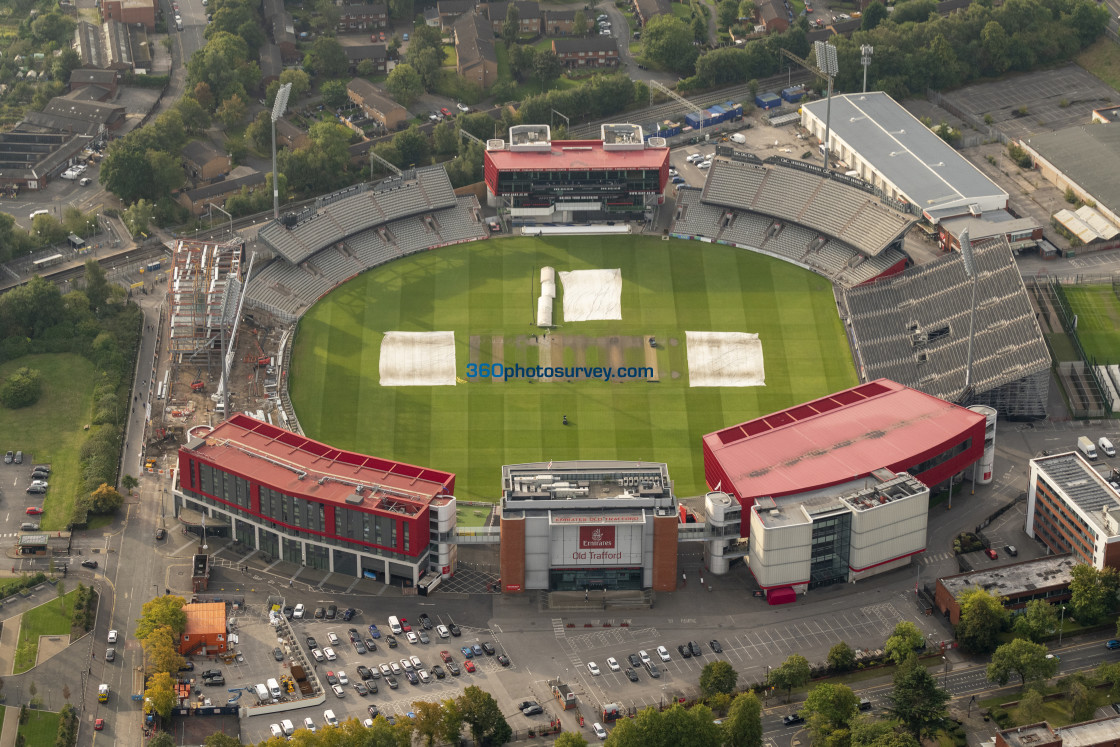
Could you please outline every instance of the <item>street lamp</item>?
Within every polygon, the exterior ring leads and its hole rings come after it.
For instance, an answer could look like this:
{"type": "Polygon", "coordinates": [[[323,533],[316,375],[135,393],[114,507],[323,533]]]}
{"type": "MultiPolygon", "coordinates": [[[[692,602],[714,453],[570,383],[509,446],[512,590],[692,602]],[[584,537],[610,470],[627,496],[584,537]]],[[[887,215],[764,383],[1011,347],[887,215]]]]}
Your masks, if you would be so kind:
{"type": "Polygon", "coordinates": [[[1059,630],[1059,647],[1061,646],[1063,631],[1064,633],[1064,614],[1066,607],[1062,604],[1061,611],[1059,630]]]}
{"type": "Polygon", "coordinates": [[[273,189],[274,219],[279,219],[278,204],[278,186],[276,144],[276,123],[283,115],[287,107],[292,85],[291,82],[283,85],[278,89],[271,114],[272,134],[272,155],[273,189]]]}

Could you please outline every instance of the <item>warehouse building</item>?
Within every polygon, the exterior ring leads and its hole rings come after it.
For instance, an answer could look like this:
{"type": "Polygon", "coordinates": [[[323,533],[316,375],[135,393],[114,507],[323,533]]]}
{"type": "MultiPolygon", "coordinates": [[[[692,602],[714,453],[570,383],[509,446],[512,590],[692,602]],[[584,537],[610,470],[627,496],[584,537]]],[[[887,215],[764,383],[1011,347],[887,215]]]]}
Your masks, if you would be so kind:
{"type": "Polygon", "coordinates": [[[1041,600],[1051,603],[1069,600],[1069,585],[1072,579],[1071,570],[1078,560],[1069,554],[1058,556],[1049,556],[981,570],[977,570],[937,579],[934,598],[937,607],[953,626],[959,622],[961,613],[959,598],[962,593],[972,588],[982,588],[1002,599],[1005,608],[1012,610],[1023,609],[1030,601],[1041,600]]]}
{"type": "Polygon", "coordinates": [[[678,508],[666,464],[628,461],[574,461],[505,465],[502,471],[500,566],[503,592],[514,593],[530,590],[573,591],[636,590],[674,591],[677,565],[678,508]]]}
{"type": "Polygon", "coordinates": [[[179,452],[178,482],[174,486],[175,514],[185,528],[204,536],[228,536],[270,558],[350,576],[374,579],[405,586],[415,585],[426,571],[448,577],[454,572],[456,509],[453,474],[341,450],[238,413],[206,433],[193,430],[191,439],[179,452]]]}
{"type": "Polygon", "coordinates": [[[1106,567],[1120,568],[1120,495],[1078,452],[1070,452],[1030,460],[1026,525],[1027,536],[1040,539],[1052,552],[1060,554],[1071,553],[1080,562],[1102,569],[1106,567]]]}

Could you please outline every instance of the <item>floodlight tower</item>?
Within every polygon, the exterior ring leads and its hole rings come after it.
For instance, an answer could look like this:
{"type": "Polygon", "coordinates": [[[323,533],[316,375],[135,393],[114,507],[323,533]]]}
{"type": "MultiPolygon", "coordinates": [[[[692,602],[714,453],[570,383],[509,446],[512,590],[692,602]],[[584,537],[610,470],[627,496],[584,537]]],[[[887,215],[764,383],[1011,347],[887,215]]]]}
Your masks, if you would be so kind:
{"type": "Polygon", "coordinates": [[[860,46],[861,56],[861,63],[863,67],[863,86],[862,90],[865,94],[867,90],[867,76],[868,68],[871,62],[871,57],[874,51],[873,46],[871,45],[865,44],[860,46]]]}
{"type": "Polygon", "coordinates": [[[292,86],[290,82],[279,87],[275,97],[271,115],[272,133],[272,157],[273,187],[274,219],[279,219],[278,200],[278,185],[276,143],[276,122],[282,117],[286,110],[292,86]]]}
{"type": "Polygon", "coordinates": [[[967,227],[961,233],[959,237],[960,249],[966,276],[970,279],[972,285],[970,321],[966,360],[965,379],[961,402],[963,405],[970,396],[972,387],[971,379],[973,356],[974,325],[976,306],[977,275],[971,241],[967,227]]]}
{"type": "Polygon", "coordinates": [[[838,61],[836,47],[823,41],[816,41],[814,46],[817,62],[817,66],[826,77],[828,82],[827,91],[824,151],[824,164],[826,169],[830,167],[830,121],[831,99],[833,88],[834,78],[838,73],[838,61]]]}

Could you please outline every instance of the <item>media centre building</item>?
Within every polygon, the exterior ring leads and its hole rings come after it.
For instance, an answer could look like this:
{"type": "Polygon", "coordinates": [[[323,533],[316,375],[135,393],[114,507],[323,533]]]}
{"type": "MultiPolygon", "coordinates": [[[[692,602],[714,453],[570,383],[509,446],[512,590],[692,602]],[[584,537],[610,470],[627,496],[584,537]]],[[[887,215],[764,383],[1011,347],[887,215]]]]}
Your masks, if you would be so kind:
{"type": "Polygon", "coordinates": [[[678,506],[665,463],[622,461],[533,462],[502,467],[500,570],[502,590],[508,594],[534,590],[567,591],[640,590],[672,591],[676,588],[678,524],[678,506]]]}

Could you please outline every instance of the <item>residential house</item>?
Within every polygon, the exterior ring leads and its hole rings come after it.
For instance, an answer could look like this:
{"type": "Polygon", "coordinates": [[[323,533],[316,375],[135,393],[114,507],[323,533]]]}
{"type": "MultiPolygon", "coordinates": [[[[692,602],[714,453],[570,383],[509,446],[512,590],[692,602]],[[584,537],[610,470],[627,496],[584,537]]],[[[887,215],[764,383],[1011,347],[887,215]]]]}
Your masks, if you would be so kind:
{"type": "Polygon", "coordinates": [[[385,3],[341,5],[338,26],[339,33],[355,32],[370,29],[383,29],[388,27],[389,20],[387,7],[385,3]]]}
{"type": "Polygon", "coordinates": [[[212,603],[193,603],[185,605],[182,609],[186,616],[186,625],[180,641],[179,653],[185,656],[190,654],[213,655],[227,650],[227,627],[226,606],[224,602],[214,602],[212,603]]]}
{"type": "Polygon", "coordinates": [[[644,26],[652,18],[657,15],[666,14],[671,12],[669,0],[631,0],[639,25],[644,26]]]}
{"type": "Polygon", "coordinates": [[[426,26],[437,28],[441,28],[440,15],[437,7],[431,6],[423,10],[423,15],[426,26]]]}
{"type": "Polygon", "coordinates": [[[190,211],[191,215],[198,216],[206,212],[208,202],[223,208],[229,196],[239,193],[243,187],[247,187],[251,190],[258,188],[265,188],[265,174],[246,167],[238,167],[232,171],[226,179],[191,189],[180,191],[178,195],[178,202],[190,211]]]}
{"type": "Polygon", "coordinates": [[[261,47],[260,52],[260,67],[262,76],[261,85],[262,90],[266,88],[272,81],[278,80],[283,71],[283,59],[278,45],[270,41],[266,41],[261,47]]]}
{"type": "Polygon", "coordinates": [[[286,119],[280,118],[276,123],[277,146],[295,149],[304,147],[310,143],[309,134],[286,119]]]}
{"type": "Polygon", "coordinates": [[[130,25],[140,24],[150,31],[154,31],[156,13],[155,0],[104,0],[100,3],[102,20],[106,21],[112,19],[130,25]]]}
{"type": "Polygon", "coordinates": [[[93,69],[74,69],[70,74],[69,87],[71,92],[86,87],[96,87],[104,90],[107,95],[97,98],[98,101],[116,97],[118,86],[118,74],[115,70],[93,69]]]}
{"type": "Polygon", "coordinates": [[[783,0],[758,0],[756,4],[756,10],[758,17],[758,23],[765,26],[768,32],[777,33],[786,31],[790,25],[790,13],[783,0]]]}
{"type": "Polygon", "coordinates": [[[464,15],[470,13],[475,10],[475,4],[473,0],[438,0],[437,5],[441,28],[447,30],[454,26],[458,19],[464,15]]]}
{"type": "Polygon", "coordinates": [[[299,61],[303,58],[296,48],[296,39],[293,20],[291,14],[286,11],[283,0],[262,0],[262,13],[265,28],[271,32],[272,40],[279,48],[282,60],[286,63],[299,61]]]}
{"type": "Polygon", "coordinates": [[[374,64],[374,68],[377,73],[382,73],[386,72],[387,56],[386,45],[381,43],[365,43],[356,45],[344,45],[343,48],[349,61],[351,71],[355,70],[360,62],[371,60],[374,64]]]}
{"type": "MultiPolygon", "coordinates": [[[[518,12],[520,29],[519,33],[525,35],[540,35],[542,16],[539,4],[534,0],[512,0],[518,12]]],[[[510,2],[489,2],[487,9],[488,18],[495,35],[500,35],[507,17],[510,2]]]]}
{"type": "Polygon", "coordinates": [[[405,108],[388,97],[385,92],[379,89],[363,78],[355,78],[347,85],[347,94],[351,101],[361,108],[367,117],[381,124],[385,129],[390,131],[399,129],[407,122],[409,115],[405,108]]]}
{"type": "Polygon", "coordinates": [[[486,90],[497,82],[498,70],[493,31],[490,22],[477,13],[471,13],[462,17],[454,24],[453,33],[457,58],[456,71],[462,78],[486,90]]]}
{"type": "Polygon", "coordinates": [[[186,145],[182,151],[184,169],[189,179],[197,186],[210,183],[219,177],[230,172],[232,165],[232,160],[229,154],[224,153],[208,140],[194,140],[186,145]]]}
{"type": "Polygon", "coordinates": [[[566,67],[572,68],[589,67],[613,67],[619,65],[619,56],[617,40],[612,36],[598,35],[584,38],[552,39],[552,50],[566,67]]]}
{"type": "Polygon", "coordinates": [[[547,10],[542,13],[542,23],[544,35],[549,37],[568,36],[572,34],[574,30],[574,26],[576,10],[547,10]]]}

